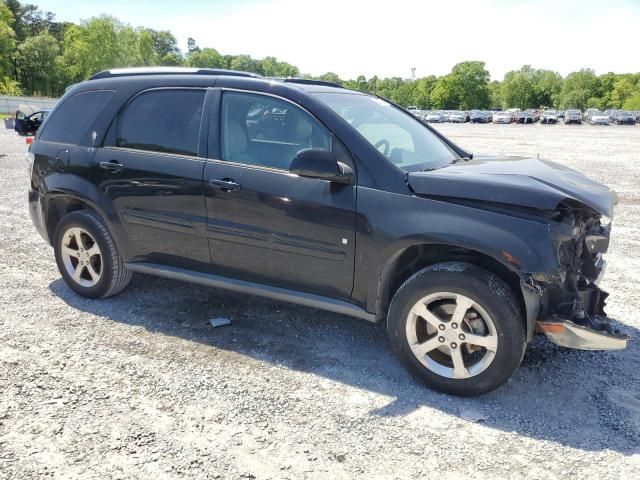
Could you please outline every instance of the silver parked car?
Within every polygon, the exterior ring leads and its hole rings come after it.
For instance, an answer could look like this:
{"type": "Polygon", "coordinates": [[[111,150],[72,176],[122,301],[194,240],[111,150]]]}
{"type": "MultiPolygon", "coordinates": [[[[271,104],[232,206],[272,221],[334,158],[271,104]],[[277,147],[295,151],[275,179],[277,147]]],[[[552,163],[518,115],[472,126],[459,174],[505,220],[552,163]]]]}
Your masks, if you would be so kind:
{"type": "Polygon", "coordinates": [[[444,117],[442,113],[440,112],[428,112],[425,117],[424,120],[429,123],[443,123],[444,121],[444,117]]]}
{"type": "Polygon", "coordinates": [[[602,112],[597,110],[588,112],[587,117],[587,122],[593,125],[610,125],[611,121],[610,116],[602,112]]]}
{"type": "Polygon", "coordinates": [[[508,124],[512,123],[512,117],[511,113],[507,112],[495,112],[493,115],[493,123],[496,124],[500,123],[503,124],[508,124]]]}
{"type": "Polygon", "coordinates": [[[565,111],[564,122],[565,124],[569,124],[573,123],[580,124],[582,123],[582,114],[580,110],[572,109],[571,110],[567,110],[565,111]]]}
{"type": "Polygon", "coordinates": [[[466,119],[467,116],[465,112],[459,111],[451,111],[448,117],[448,121],[452,123],[465,123],[466,119]]]}
{"type": "Polygon", "coordinates": [[[550,123],[555,124],[558,122],[558,116],[556,111],[554,110],[545,110],[541,116],[541,123],[550,124],[550,123]]]}

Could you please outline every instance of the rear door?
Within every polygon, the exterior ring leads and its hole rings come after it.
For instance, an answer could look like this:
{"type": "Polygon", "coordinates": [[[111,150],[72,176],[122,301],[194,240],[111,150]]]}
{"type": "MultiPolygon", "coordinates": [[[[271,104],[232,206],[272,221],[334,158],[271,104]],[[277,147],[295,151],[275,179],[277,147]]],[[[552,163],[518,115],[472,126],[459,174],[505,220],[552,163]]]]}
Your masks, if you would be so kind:
{"type": "Polygon", "coordinates": [[[306,111],[284,99],[262,94],[216,89],[215,103],[220,114],[214,114],[210,127],[209,158],[205,164],[204,179],[207,213],[207,233],[214,269],[225,275],[291,289],[311,292],[335,298],[349,299],[353,285],[355,234],[355,185],[340,185],[322,180],[298,177],[289,173],[289,165],[297,152],[306,148],[339,148],[330,132],[306,111]]]}
{"type": "Polygon", "coordinates": [[[204,163],[204,152],[199,143],[200,129],[206,90],[194,88],[162,88],[143,91],[134,96],[118,115],[112,124],[106,138],[104,147],[96,149],[95,163],[91,179],[113,205],[126,234],[131,261],[142,261],[205,270],[210,268],[210,256],[204,232],[206,216],[203,194],[202,178],[204,163]]]}

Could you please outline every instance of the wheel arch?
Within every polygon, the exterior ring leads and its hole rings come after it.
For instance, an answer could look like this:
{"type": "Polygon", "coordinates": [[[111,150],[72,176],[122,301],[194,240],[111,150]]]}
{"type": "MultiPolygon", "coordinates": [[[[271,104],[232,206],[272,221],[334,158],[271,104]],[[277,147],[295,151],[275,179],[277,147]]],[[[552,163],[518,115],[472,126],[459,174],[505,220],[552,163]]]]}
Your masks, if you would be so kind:
{"type": "Polygon", "coordinates": [[[513,292],[517,299],[523,315],[523,322],[526,322],[527,332],[533,332],[533,324],[537,315],[531,315],[530,311],[535,307],[523,291],[521,276],[512,267],[488,254],[471,248],[444,243],[418,243],[406,247],[396,252],[386,263],[378,280],[375,304],[376,321],[386,321],[390,303],[398,289],[407,279],[420,270],[438,263],[449,262],[459,262],[472,264],[491,272],[503,280],[513,292]]]}
{"type": "Polygon", "coordinates": [[[126,249],[126,244],[121,240],[124,238],[111,220],[114,218],[115,212],[104,211],[99,204],[84,196],[79,195],[75,192],[61,191],[54,190],[47,193],[45,200],[45,226],[50,245],[53,244],[56,227],[65,216],[75,211],[82,210],[89,210],[97,214],[118,245],[119,249],[125,253],[126,249]]]}

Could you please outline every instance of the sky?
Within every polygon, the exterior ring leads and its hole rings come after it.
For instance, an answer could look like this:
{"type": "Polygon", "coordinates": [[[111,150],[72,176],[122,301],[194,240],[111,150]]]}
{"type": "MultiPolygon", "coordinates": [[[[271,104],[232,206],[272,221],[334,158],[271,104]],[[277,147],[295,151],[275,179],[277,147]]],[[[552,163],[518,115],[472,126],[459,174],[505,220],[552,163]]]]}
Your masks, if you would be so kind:
{"type": "Polygon", "coordinates": [[[355,78],[359,75],[410,78],[414,66],[416,77],[447,74],[456,63],[467,60],[484,60],[493,80],[501,80],[507,71],[517,69],[526,64],[556,71],[563,75],[589,66],[599,74],[610,72],[640,72],[640,57],[637,53],[640,27],[640,0],[388,0],[384,1],[336,0],[183,0],[179,2],[166,0],[22,0],[54,13],[58,20],[75,22],[105,13],[131,25],[171,31],[185,52],[188,37],[193,37],[200,47],[213,47],[222,54],[248,54],[255,58],[273,56],[297,66],[302,72],[317,75],[331,71],[346,79],[355,78]]]}

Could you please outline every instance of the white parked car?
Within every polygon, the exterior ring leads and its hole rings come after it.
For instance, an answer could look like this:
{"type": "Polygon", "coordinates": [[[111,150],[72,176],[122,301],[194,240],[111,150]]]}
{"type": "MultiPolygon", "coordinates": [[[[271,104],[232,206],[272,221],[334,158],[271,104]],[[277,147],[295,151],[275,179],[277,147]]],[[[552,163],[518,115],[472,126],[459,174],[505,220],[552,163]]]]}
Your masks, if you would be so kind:
{"type": "Polygon", "coordinates": [[[592,125],[609,125],[611,121],[609,115],[599,111],[591,111],[587,116],[587,121],[592,125]]]}
{"type": "Polygon", "coordinates": [[[441,112],[429,112],[425,117],[425,121],[429,123],[442,123],[444,122],[444,118],[441,112]]]}
{"type": "Polygon", "coordinates": [[[448,117],[448,121],[452,123],[465,123],[467,114],[466,116],[465,112],[459,111],[454,111],[450,112],[448,117]]]}
{"type": "Polygon", "coordinates": [[[512,123],[512,117],[511,113],[507,112],[495,112],[493,115],[493,123],[498,123],[507,124],[512,123]]]}

